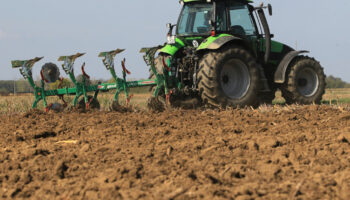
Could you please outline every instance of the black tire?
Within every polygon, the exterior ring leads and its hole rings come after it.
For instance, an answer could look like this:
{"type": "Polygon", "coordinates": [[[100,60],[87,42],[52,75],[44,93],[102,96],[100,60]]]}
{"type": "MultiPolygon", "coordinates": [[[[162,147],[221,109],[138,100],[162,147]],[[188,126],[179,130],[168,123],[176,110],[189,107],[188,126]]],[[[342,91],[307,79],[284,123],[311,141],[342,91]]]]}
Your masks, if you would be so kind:
{"type": "MultiPolygon", "coordinates": [[[[89,108],[89,109],[98,110],[100,109],[100,104],[98,100],[96,99],[94,99],[93,98],[93,96],[88,96],[88,101],[90,101],[92,102],[90,103],[89,108]],[[93,100],[92,101],[91,100],[92,98],[93,100]]],[[[85,101],[84,98],[81,98],[81,99],[78,104],[78,109],[85,109],[86,107],[85,101]]]]}
{"type": "Polygon", "coordinates": [[[259,74],[258,65],[252,55],[248,51],[241,47],[232,45],[213,52],[207,52],[201,60],[198,75],[198,86],[201,98],[204,104],[218,108],[233,107],[257,106],[258,102],[257,96],[259,88],[259,74]],[[243,88],[234,85],[238,90],[236,98],[234,92],[232,93],[224,92],[233,85],[229,76],[234,77],[240,82],[245,83],[243,88]],[[243,69],[240,71],[245,71],[246,79],[235,75],[234,73],[227,73],[227,76],[224,72],[229,71],[225,68],[230,68],[234,68],[243,69]],[[248,80],[249,85],[245,84],[248,80]],[[244,93],[239,91],[243,89],[244,93]],[[228,63],[232,62],[231,65],[228,63]]]}
{"type": "Polygon", "coordinates": [[[312,103],[320,104],[325,91],[326,86],[324,70],[323,69],[319,62],[312,58],[305,56],[299,56],[295,58],[288,68],[286,76],[286,80],[281,89],[282,91],[282,95],[285,99],[287,104],[291,104],[295,103],[300,104],[314,104],[312,103]]]}

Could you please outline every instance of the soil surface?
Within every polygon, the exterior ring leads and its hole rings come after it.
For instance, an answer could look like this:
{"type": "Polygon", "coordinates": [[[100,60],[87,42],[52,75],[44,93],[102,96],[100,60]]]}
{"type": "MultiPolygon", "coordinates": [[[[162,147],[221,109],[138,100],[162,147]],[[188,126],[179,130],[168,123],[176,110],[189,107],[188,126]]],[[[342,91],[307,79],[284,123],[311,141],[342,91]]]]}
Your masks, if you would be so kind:
{"type": "Polygon", "coordinates": [[[0,116],[0,195],[1,199],[21,198],[44,199],[267,199],[350,199],[350,112],[342,107],[313,106],[262,107],[258,110],[244,109],[217,111],[213,110],[176,110],[154,113],[143,111],[121,113],[113,112],[90,112],[44,113],[35,110],[25,114],[5,115],[0,116]]]}

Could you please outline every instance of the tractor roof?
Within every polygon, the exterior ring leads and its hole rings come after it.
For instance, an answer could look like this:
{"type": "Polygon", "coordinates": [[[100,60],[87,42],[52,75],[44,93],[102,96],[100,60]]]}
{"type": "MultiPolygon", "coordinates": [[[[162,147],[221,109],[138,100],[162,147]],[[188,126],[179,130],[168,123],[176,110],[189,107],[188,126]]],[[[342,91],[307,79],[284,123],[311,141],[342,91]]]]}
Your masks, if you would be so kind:
{"type": "MultiPolygon", "coordinates": [[[[185,3],[194,2],[207,2],[207,0],[181,0],[185,3]]],[[[245,1],[248,3],[253,3],[253,0],[242,0],[245,1]]],[[[232,0],[230,1],[234,1],[236,0],[232,0]]]]}

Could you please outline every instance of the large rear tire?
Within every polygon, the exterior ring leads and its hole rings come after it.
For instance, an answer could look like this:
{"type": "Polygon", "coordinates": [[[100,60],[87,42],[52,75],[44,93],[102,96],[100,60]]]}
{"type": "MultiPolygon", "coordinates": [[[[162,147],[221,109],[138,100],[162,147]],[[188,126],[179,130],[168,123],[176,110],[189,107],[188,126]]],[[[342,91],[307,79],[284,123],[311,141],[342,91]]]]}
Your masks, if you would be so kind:
{"type": "Polygon", "coordinates": [[[258,102],[257,96],[259,88],[259,74],[258,65],[253,57],[248,51],[241,47],[231,45],[214,52],[210,52],[205,55],[200,62],[200,66],[198,74],[198,86],[201,98],[204,104],[219,108],[231,107],[236,108],[236,107],[257,106],[258,102]]]}
{"type": "Polygon", "coordinates": [[[302,104],[314,104],[312,103],[320,104],[323,96],[325,92],[326,85],[324,72],[319,62],[312,58],[305,56],[299,56],[293,61],[287,71],[287,79],[282,88],[282,95],[285,99],[287,104],[291,104],[295,103],[302,104]]]}

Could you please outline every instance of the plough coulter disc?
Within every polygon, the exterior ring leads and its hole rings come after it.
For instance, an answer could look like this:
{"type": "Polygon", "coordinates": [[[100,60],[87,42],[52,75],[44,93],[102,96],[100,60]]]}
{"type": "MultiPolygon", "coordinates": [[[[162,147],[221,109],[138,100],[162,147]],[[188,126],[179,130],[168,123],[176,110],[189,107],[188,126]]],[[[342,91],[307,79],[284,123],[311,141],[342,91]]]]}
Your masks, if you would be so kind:
{"type": "Polygon", "coordinates": [[[56,112],[56,113],[63,112],[66,107],[65,105],[58,103],[54,103],[49,105],[49,110],[56,112]]]}
{"type": "Polygon", "coordinates": [[[60,73],[59,69],[56,64],[52,63],[46,63],[42,68],[42,72],[41,70],[44,79],[49,83],[53,83],[57,81],[59,79],[60,73]]]}

